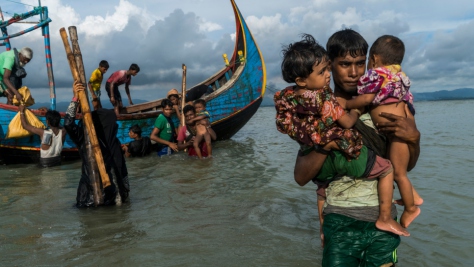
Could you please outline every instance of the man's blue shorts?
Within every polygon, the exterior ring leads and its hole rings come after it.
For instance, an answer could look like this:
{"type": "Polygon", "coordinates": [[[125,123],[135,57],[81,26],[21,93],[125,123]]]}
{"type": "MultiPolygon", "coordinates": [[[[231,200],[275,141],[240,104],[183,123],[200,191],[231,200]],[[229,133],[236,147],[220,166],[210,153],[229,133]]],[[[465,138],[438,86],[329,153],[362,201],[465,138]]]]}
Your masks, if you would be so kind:
{"type": "Polygon", "coordinates": [[[168,156],[174,153],[174,151],[168,146],[167,146],[163,147],[164,148],[158,150],[157,153],[157,154],[159,157],[164,156],[168,156]]]}

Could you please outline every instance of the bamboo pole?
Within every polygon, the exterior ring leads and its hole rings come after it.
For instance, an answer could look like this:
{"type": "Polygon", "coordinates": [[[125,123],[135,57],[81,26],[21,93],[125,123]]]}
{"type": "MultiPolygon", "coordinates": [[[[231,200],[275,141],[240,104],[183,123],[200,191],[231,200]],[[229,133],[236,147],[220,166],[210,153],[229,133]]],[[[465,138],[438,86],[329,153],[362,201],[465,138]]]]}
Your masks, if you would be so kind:
{"type": "MultiPolygon", "coordinates": [[[[89,135],[94,156],[97,162],[102,182],[103,188],[105,188],[111,185],[109,177],[106,171],[97,137],[94,125],[92,121],[92,117],[87,97],[84,91],[79,91],[79,99],[83,115],[83,121],[88,131],[89,135]]],[[[71,50],[65,29],[61,27],[60,33],[66,52],[69,64],[74,81],[80,81],[80,77],[75,62],[74,56],[71,50]]]]}
{"type": "MultiPolygon", "coordinates": [[[[102,194],[100,184],[100,176],[98,170],[98,165],[96,160],[94,156],[93,150],[91,144],[90,137],[88,133],[87,128],[84,128],[84,135],[86,143],[86,147],[87,157],[89,159],[90,169],[91,170],[90,177],[91,183],[93,190],[94,202],[96,206],[102,204],[102,194]]],[[[78,41],[77,31],[75,26],[69,26],[68,29],[72,47],[72,51],[79,74],[81,83],[86,84],[85,70],[83,64],[82,55],[78,41]]]]}
{"type": "MultiPolygon", "coordinates": [[[[82,55],[78,41],[78,39],[77,30],[75,26],[70,26],[69,28],[68,26],[69,36],[71,41],[72,51],[76,64],[80,79],[83,84],[86,84],[86,80],[84,67],[82,57],[82,55]]],[[[86,89],[85,92],[86,96],[88,95],[86,89]]]]}
{"type": "Polygon", "coordinates": [[[182,79],[182,85],[181,104],[181,119],[180,117],[181,125],[184,126],[185,124],[185,115],[183,110],[185,105],[186,91],[186,65],[184,64],[182,64],[182,72],[183,70],[182,79]]]}

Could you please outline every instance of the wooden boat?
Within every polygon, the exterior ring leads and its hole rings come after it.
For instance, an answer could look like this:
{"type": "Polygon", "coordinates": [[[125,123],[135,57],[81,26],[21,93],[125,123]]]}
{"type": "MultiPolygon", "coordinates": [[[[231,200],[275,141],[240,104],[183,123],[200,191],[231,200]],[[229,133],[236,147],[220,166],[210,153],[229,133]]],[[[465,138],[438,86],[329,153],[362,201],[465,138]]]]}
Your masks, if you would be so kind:
{"type": "MultiPolygon", "coordinates": [[[[199,98],[205,99],[207,103],[207,109],[211,115],[210,119],[212,127],[216,133],[218,140],[229,139],[235,134],[248,122],[258,109],[263,99],[266,83],[266,71],[262,55],[255,41],[234,0],[230,0],[234,10],[236,25],[236,37],[234,50],[228,64],[204,81],[186,90],[187,101],[199,98]]],[[[36,161],[39,156],[40,139],[36,136],[18,139],[4,139],[9,121],[19,112],[16,106],[0,104],[0,160],[6,163],[29,162],[36,161]]],[[[150,136],[155,120],[161,112],[160,106],[162,98],[157,100],[125,107],[118,118],[119,129],[118,137],[123,144],[131,141],[128,136],[129,128],[136,123],[142,128],[144,136],[150,136]]],[[[64,147],[62,156],[66,159],[78,158],[78,154],[72,141],[67,138],[64,147]]],[[[45,123],[45,111],[32,110],[36,116],[45,123]]]]}

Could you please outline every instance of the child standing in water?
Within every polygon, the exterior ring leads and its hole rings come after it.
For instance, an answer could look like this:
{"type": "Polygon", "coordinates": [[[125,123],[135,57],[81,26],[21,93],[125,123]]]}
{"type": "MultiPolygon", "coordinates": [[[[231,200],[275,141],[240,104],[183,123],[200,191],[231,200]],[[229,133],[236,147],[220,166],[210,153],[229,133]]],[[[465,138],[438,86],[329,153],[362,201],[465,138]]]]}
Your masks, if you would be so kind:
{"type": "MultiPolygon", "coordinates": [[[[379,200],[379,216],[376,222],[376,227],[381,230],[392,232],[398,235],[409,236],[408,232],[391,217],[391,211],[393,191],[393,176],[392,167],[389,161],[377,156],[369,160],[368,150],[362,143],[362,138],[358,131],[350,128],[356,123],[361,113],[358,109],[353,109],[347,112],[340,106],[329,86],[330,80],[329,59],[327,53],[323,47],[319,45],[311,35],[304,35],[302,41],[291,44],[283,50],[284,58],[281,66],[283,78],[287,82],[296,84],[274,94],[274,99],[277,112],[276,119],[277,128],[280,132],[285,133],[300,144],[303,150],[317,146],[319,151],[339,150],[343,153],[345,163],[349,170],[346,174],[355,177],[379,178],[378,186],[379,200]],[[362,160],[362,173],[349,165],[360,165],[362,160]]],[[[341,161],[332,156],[324,163],[333,161],[337,170],[341,161]]],[[[337,151],[331,151],[332,154],[340,153],[337,151]]]]}
{"type": "Polygon", "coordinates": [[[194,101],[194,105],[196,112],[196,117],[190,120],[190,123],[196,123],[196,136],[193,145],[198,156],[198,158],[202,158],[201,151],[199,146],[203,139],[204,139],[207,147],[208,157],[212,157],[212,153],[211,136],[208,130],[211,126],[209,121],[210,115],[206,108],[206,101],[203,99],[197,99],[194,101]]]}
{"type": "MultiPolygon", "coordinates": [[[[405,117],[405,106],[407,104],[410,111],[414,116],[413,96],[409,90],[411,84],[409,79],[402,70],[400,65],[404,57],[405,49],[403,42],[397,37],[389,35],[385,35],[378,38],[371,47],[369,51],[369,56],[368,69],[367,73],[360,78],[358,85],[358,96],[350,100],[346,100],[345,107],[349,109],[369,107],[371,117],[376,125],[381,122],[385,122],[388,120],[380,116],[381,112],[391,113],[396,115],[405,117]]],[[[390,144],[389,147],[389,158],[393,165],[394,169],[394,179],[398,186],[402,199],[397,201],[397,203],[405,206],[404,211],[400,219],[401,226],[407,227],[420,213],[419,205],[423,204],[423,200],[418,194],[413,187],[407,175],[407,169],[409,158],[409,152],[407,144],[395,136],[388,136],[390,144]]]]}

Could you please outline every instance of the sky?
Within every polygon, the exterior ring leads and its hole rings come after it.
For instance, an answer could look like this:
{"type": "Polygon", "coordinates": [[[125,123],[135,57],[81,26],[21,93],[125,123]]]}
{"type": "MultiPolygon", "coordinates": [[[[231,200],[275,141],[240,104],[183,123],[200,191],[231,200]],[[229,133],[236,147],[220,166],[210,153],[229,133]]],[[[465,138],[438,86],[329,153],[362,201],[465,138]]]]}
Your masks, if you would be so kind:
{"type": "MultiPolygon", "coordinates": [[[[235,21],[230,0],[80,0],[41,0],[41,4],[48,7],[51,22],[50,27],[52,57],[57,99],[64,102],[71,98],[72,78],[64,48],[59,33],[60,27],[76,26],[87,78],[103,58],[111,64],[103,82],[115,71],[128,68],[132,62],[138,64],[142,70],[132,79],[131,90],[132,99],[151,100],[165,97],[167,91],[172,88],[181,89],[182,72],[181,67],[183,63],[187,66],[187,88],[208,78],[224,66],[222,54],[232,54],[234,49],[235,21]]],[[[474,54],[470,45],[474,42],[474,6],[471,0],[457,0],[455,4],[437,0],[399,1],[373,0],[311,0],[275,1],[235,0],[262,52],[267,70],[267,98],[272,98],[275,91],[290,85],[282,80],[280,66],[283,46],[301,39],[303,33],[311,34],[324,46],[329,36],[342,28],[350,28],[359,32],[371,45],[376,38],[385,34],[395,35],[405,42],[406,51],[402,67],[411,80],[413,92],[427,92],[474,87],[474,54]]],[[[29,45],[34,51],[34,58],[26,67],[28,75],[22,82],[31,89],[36,100],[41,99],[47,102],[49,98],[49,89],[44,52],[44,42],[39,29],[25,35],[10,40],[12,47],[20,48],[29,45]]],[[[38,5],[38,0],[0,0],[0,5],[6,20],[15,13],[23,13],[38,5]]],[[[32,26],[31,24],[9,25],[9,35],[32,26]]],[[[108,100],[104,89],[101,102],[108,100]]],[[[122,96],[126,98],[124,89],[120,88],[122,96]]],[[[38,21],[37,17],[27,20],[38,21]]]]}

